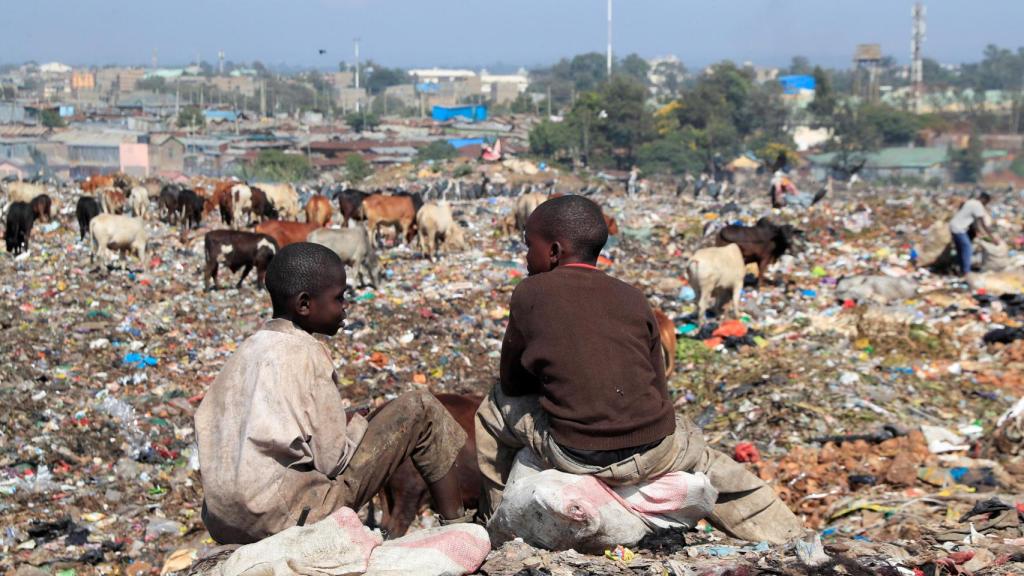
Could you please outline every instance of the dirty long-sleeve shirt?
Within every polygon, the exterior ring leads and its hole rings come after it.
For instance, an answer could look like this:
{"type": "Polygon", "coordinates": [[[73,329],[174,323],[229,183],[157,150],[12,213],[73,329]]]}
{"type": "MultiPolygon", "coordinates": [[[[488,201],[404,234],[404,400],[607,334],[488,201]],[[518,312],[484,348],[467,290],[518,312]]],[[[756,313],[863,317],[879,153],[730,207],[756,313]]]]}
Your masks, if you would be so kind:
{"type": "Polygon", "coordinates": [[[227,361],[196,412],[195,425],[204,493],[203,520],[214,539],[222,543],[249,543],[296,525],[303,507],[310,506],[313,519],[331,512],[320,508],[336,476],[344,469],[367,428],[361,416],[347,421],[329,352],[321,343],[286,319],[273,319],[245,341],[227,361]]]}

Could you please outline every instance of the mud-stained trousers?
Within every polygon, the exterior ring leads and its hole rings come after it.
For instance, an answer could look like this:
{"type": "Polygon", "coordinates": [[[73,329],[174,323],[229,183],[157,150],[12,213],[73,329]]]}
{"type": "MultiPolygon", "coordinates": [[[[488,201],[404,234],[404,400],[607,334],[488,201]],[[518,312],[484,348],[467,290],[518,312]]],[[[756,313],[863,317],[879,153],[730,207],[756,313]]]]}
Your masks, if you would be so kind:
{"type": "Polygon", "coordinates": [[[358,510],[376,494],[405,459],[410,457],[414,466],[428,484],[438,481],[449,472],[466,440],[466,433],[437,399],[427,392],[416,391],[406,393],[385,405],[368,418],[368,425],[360,443],[346,467],[328,491],[323,509],[332,512],[343,506],[358,510]]]}
{"type": "Polygon", "coordinates": [[[498,385],[484,400],[477,413],[475,430],[478,462],[481,474],[480,520],[488,521],[498,506],[517,453],[524,448],[532,450],[546,466],[568,473],[594,475],[610,485],[629,485],[676,471],[705,473],[720,494],[713,512],[708,519],[713,526],[734,537],[755,542],[782,543],[802,534],[803,524],[776,495],[772,489],[743,466],[724,454],[707,446],[700,429],[684,416],[676,415],[676,432],[651,449],[609,466],[597,467],[578,463],[565,454],[550,434],[547,417],[536,396],[509,397],[504,394],[498,385]]]}

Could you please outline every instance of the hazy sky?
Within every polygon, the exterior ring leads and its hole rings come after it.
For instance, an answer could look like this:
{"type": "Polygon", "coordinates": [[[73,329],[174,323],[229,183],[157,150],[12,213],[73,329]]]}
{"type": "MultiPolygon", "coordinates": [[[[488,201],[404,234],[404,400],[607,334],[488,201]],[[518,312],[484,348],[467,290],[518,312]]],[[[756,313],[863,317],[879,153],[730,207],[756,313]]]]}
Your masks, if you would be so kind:
{"type": "MultiPolygon", "coordinates": [[[[200,56],[214,63],[218,49],[230,60],[332,67],[340,60],[353,61],[352,38],[360,36],[362,56],[390,66],[464,65],[479,66],[500,62],[531,67],[585,51],[605,51],[605,0],[124,0],[4,0],[0,6],[0,63],[55,60],[71,64],[148,63],[155,47],[162,65],[184,64],[200,56]]],[[[726,58],[766,65],[785,65],[793,54],[807,55],[813,62],[833,66],[847,66],[857,43],[877,42],[900,62],[908,61],[912,0],[615,0],[615,54],[638,53],[646,57],[674,53],[691,68],[726,58]]],[[[1024,44],[1024,0],[929,0],[926,55],[948,64],[978,59],[986,43],[1015,48],[1024,44]]]]}

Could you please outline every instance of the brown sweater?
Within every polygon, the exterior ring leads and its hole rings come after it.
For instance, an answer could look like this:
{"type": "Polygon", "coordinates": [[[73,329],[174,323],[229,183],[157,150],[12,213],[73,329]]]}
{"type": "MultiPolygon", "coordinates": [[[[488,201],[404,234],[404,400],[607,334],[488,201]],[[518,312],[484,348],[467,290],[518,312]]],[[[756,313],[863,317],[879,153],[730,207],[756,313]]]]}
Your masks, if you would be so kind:
{"type": "Polygon", "coordinates": [[[674,431],[674,410],[667,391],[658,326],[643,294],[635,288],[592,268],[561,266],[552,271],[529,277],[517,286],[511,301],[510,319],[503,342],[500,369],[502,391],[511,396],[539,394],[541,407],[547,412],[553,437],[559,445],[581,450],[618,450],[656,442],[674,431]]]}

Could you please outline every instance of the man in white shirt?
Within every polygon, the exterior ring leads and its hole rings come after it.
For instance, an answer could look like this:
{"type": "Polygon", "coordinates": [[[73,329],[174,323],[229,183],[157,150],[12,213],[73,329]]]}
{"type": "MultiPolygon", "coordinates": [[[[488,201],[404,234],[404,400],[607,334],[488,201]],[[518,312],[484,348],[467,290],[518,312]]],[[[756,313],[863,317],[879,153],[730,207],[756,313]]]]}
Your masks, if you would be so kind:
{"type": "Polygon", "coordinates": [[[949,225],[960,263],[961,276],[965,276],[971,271],[972,243],[969,233],[971,226],[976,224],[979,235],[991,237],[990,229],[988,228],[991,218],[985,207],[991,202],[991,196],[984,192],[976,199],[970,199],[965,202],[951,220],[949,225]]]}

